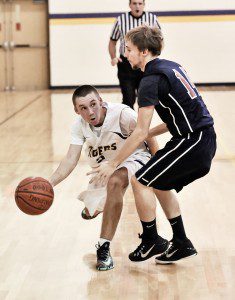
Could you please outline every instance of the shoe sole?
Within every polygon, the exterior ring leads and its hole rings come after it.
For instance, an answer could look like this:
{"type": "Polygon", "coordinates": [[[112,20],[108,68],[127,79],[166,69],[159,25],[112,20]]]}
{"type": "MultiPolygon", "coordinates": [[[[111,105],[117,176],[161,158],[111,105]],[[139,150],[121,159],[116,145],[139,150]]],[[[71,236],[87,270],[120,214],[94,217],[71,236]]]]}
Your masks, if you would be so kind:
{"type": "Polygon", "coordinates": [[[110,270],[114,268],[114,266],[109,266],[111,267],[103,267],[105,268],[100,267],[96,267],[97,270],[100,271],[106,271],[110,270]]]}
{"type": "Polygon", "coordinates": [[[172,264],[179,261],[191,258],[192,257],[197,255],[199,253],[195,253],[195,254],[190,255],[186,257],[173,261],[159,261],[156,257],[155,260],[156,264],[161,264],[163,265],[168,264],[172,264]]]}

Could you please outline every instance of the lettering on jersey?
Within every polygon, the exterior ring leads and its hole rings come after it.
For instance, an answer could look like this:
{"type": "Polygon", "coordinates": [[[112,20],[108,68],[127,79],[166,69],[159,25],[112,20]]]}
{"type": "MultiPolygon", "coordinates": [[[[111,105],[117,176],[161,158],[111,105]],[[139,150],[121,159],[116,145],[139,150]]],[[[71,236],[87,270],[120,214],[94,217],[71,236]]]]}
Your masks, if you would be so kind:
{"type": "MultiPolygon", "coordinates": [[[[197,97],[197,95],[194,89],[195,87],[190,81],[186,75],[185,75],[186,77],[186,78],[179,72],[175,69],[173,69],[174,72],[176,77],[177,77],[186,89],[188,94],[189,95],[191,99],[193,99],[197,97]]],[[[183,69],[183,68],[180,69],[184,72],[182,73],[186,74],[184,70],[183,69]]]]}
{"type": "Polygon", "coordinates": [[[196,87],[192,81],[190,79],[187,73],[184,69],[183,67],[179,67],[187,79],[190,84],[193,88],[194,89],[196,89],[196,87]]]}
{"type": "Polygon", "coordinates": [[[100,146],[96,149],[95,149],[91,146],[89,146],[88,156],[91,157],[93,157],[102,156],[105,151],[112,150],[116,150],[117,148],[117,147],[116,143],[112,143],[111,145],[104,146],[100,146]]]}
{"type": "Polygon", "coordinates": [[[116,150],[117,148],[116,143],[112,143],[114,144],[111,144],[111,150],[116,150]]]}

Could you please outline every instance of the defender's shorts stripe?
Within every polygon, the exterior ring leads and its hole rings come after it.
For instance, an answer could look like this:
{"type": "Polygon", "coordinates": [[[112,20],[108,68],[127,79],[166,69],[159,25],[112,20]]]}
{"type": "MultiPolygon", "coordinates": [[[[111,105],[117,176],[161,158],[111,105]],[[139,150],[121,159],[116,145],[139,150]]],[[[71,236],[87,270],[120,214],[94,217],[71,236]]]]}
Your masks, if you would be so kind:
{"type": "Polygon", "coordinates": [[[202,136],[202,132],[200,132],[200,135],[198,141],[195,143],[190,147],[176,159],[166,168],[151,181],[146,185],[148,186],[153,182],[165,172],[174,164],[189,151],[194,147],[200,142],[202,136]]]}
{"type": "Polygon", "coordinates": [[[142,179],[142,180],[148,183],[149,181],[143,178],[142,179]]]}
{"type": "Polygon", "coordinates": [[[164,155],[152,165],[141,175],[137,178],[137,180],[141,179],[145,174],[159,162],[168,155],[179,147],[185,139],[182,139],[178,145],[173,149],[168,152],[164,155]]]}

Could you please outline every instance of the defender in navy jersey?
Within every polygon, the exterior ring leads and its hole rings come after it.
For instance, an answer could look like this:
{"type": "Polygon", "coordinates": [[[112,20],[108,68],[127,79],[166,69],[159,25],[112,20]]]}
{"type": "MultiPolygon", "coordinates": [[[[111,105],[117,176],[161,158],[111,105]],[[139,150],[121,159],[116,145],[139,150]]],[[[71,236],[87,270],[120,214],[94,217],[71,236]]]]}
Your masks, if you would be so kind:
{"type": "Polygon", "coordinates": [[[157,58],[147,63],[145,68],[144,77],[140,85],[138,97],[138,101],[139,107],[145,107],[154,105],[157,112],[163,122],[167,124],[167,128],[174,137],[179,136],[184,136],[185,134],[192,133],[203,128],[207,128],[213,126],[214,122],[194,84],[191,83],[183,67],[174,62],[167,60],[157,58]]]}
{"type": "MultiPolygon", "coordinates": [[[[169,191],[164,199],[159,201],[172,227],[173,235],[170,246],[164,254],[156,258],[156,262],[162,264],[170,263],[198,254],[191,241],[187,237],[185,232],[178,202],[174,194],[169,192],[172,188],[178,192],[185,186],[208,173],[216,150],[216,136],[213,126],[213,119],[195,86],[189,79],[183,67],[177,63],[167,60],[159,59],[163,45],[163,38],[160,29],[142,26],[128,32],[126,36],[126,56],[133,69],[140,68],[145,73],[139,87],[138,98],[139,109],[137,126],[132,135],[128,138],[116,157],[105,166],[100,166],[98,176],[100,180],[105,180],[126,157],[135,150],[139,143],[148,137],[156,136],[168,131],[172,134],[171,140],[151,158],[147,164],[140,169],[132,180],[133,187],[137,196],[136,203],[141,222],[146,222],[146,226],[150,226],[155,216],[152,210],[152,205],[147,196],[148,190],[151,186],[157,196],[159,191],[169,191]],[[154,110],[155,108],[163,123],[149,130],[154,110]],[[139,190],[142,185],[146,186],[145,194],[139,190]]],[[[143,235],[142,242],[133,253],[128,256],[133,261],[142,248],[151,250],[151,241],[143,235]]]]}

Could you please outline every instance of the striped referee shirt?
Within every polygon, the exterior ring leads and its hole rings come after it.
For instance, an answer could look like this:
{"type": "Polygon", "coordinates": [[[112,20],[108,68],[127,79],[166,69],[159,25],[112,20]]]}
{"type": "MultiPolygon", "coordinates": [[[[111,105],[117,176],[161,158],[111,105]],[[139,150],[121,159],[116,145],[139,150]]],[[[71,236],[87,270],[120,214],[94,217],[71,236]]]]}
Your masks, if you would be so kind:
{"type": "Polygon", "coordinates": [[[125,36],[128,31],[132,29],[142,25],[143,24],[153,27],[158,26],[156,27],[161,28],[157,20],[157,16],[152,13],[148,12],[143,12],[142,16],[140,17],[136,17],[132,16],[131,12],[125,12],[127,13],[123,13],[119,16],[117,18],[112,30],[110,38],[111,40],[116,41],[120,39],[120,54],[124,56],[125,50],[125,36]]]}

